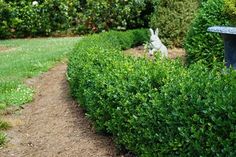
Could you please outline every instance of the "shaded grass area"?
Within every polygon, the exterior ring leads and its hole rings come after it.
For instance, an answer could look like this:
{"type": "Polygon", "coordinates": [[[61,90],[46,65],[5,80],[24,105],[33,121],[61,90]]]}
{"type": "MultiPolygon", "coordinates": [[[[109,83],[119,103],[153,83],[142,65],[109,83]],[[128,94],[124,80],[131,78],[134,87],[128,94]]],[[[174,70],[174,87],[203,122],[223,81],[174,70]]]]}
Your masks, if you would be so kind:
{"type": "MultiPolygon", "coordinates": [[[[56,62],[66,58],[67,54],[73,49],[75,43],[79,42],[79,37],[69,37],[67,38],[48,38],[26,39],[4,40],[0,41],[0,47],[3,47],[0,50],[0,110],[4,111],[9,106],[19,106],[32,100],[33,96],[33,89],[29,88],[24,84],[24,80],[40,74],[41,73],[46,71],[53,66],[56,62]]],[[[6,134],[3,132],[11,127],[9,123],[4,121],[0,119],[0,145],[3,145],[6,141],[6,134]]],[[[1,114],[0,112],[0,116],[4,116],[1,114]]]]}

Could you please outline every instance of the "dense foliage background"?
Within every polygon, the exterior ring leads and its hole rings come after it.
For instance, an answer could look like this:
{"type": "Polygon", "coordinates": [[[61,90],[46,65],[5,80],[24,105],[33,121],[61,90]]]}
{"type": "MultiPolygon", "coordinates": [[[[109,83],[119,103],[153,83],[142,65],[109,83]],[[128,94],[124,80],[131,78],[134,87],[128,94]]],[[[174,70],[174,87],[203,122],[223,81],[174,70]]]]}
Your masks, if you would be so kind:
{"type": "Polygon", "coordinates": [[[225,0],[225,12],[229,15],[230,19],[230,22],[232,26],[236,26],[236,0],[225,0]]]}
{"type": "Polygon", "coordinates": [[[155,10],[151,17],[150,26],[154,28],[159,28],[160,30],[160,37],[163,41],[168,47],[182,47],[184,38],[194,16],[198,9],[200,4],[199,0],[159,0],[155,5],[155,10]]]}
{"type": "Polygon", "coordinates": [[[80,31],[84,31],[84,29],[88,29],[94,31],[94,32],[98,32],[102,30],[108,30],[109,28],[126,30],[127,29],[142,27],[147,27],[148,25],[149,18],[148,16],[152,13],[153,7],[152,0],[138,0],[140,1],[134,0],[125,1],[115,0],[102,0],[97,1],[91,0],[87,0],[86,10],[83,13],[82,17],[80,17],[82,25],[82,30],[80,31]]]}
{"type": "Polygon", "coordinates": [[[38,5],[33,5],[33,0],[24,0],[20,1],[8,0],[0,0],[0,38],[19,37],[36,36],[59,35],[68,35],[98,32],[111,29],[119,29],[123,30],[141,27],[148,27],[149,16],[152,12],[153,8],[152,0],[131,0],[127,1],[111,0],[42,0],[38,0],[38,5]]]}

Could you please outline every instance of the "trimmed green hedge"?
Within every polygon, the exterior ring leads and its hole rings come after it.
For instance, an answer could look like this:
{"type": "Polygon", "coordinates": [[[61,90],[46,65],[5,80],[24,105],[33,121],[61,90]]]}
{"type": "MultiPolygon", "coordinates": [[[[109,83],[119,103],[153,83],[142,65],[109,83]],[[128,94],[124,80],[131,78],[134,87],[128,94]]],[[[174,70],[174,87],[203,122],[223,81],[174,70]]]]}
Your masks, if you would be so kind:
{"type": "Polygon", "coordinates": [[[224,26],[233,26],[233,21],[235,24],[236,18],[232,17],[229,13],[226,13],[226,9],[225,0],[209,0],[205,3],[203,3],[203,5],[195,19],[189,31],[188,31],[185,43],[185,47],[187,54],[187,60],[189,64],[194,63],[200,60],[205,60],[206,64],[211,65],[215,60],[221,62],[223,62],[224,56],[224,49],[222,37],[217,33],[207,32],[208,27],[215,26],[215,25],[224,26]]]}
{"type": "Polygon", "coordinates": [[[143,58],[134,58],[125,56],[121,50],[125,49],[148,40],[147,30],[134,30],[126,32],[111,32],[85,37],[77,45],[69,60],[68,71],[68,78],[72,94],[86,111],[88,116],[94,123],[98,131],[102,131],[112,134],[116,139],[117,144],[133,152],[138,156],[146,157],[163,156],[236,156],[236,108],[235,104],[236,100],[236,72],[224,69],[222,65],[216,65],[209,69],[201,63],[193,64],[189,68],[185,68],[180,62],[176,61],[156,59],[150,60],[143,58]]]}

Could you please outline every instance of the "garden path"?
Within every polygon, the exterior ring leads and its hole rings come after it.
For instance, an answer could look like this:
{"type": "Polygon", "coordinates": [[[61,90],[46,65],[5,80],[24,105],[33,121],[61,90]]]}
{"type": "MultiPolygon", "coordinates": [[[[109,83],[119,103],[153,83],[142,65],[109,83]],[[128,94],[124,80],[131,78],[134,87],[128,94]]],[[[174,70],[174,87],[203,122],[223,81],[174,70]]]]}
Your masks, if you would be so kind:
{"type": "MultiPolygon", "coordinates": [[[[146,52],[145,51],[144,46],[139,46],[137,47],[136,47],[129,49],[125,51],[124,52],[128,55],[130,55],[136,57],[148,57],[148,53],[146,52]]],[[[185,53],[184,49],[178,48],[171,48],[173,49],[168,49],[168,58],[173,59],[179,58],[183,60],[183,62],[186,58],[186,51],[185,53]]]]}
{"type": "Polygon", "coordinates": [[[67,82],[65,76],[67,66],[63,63],[60,63],[49,71],[35,78],[30,79],[25,82],[36,90],[34,101],[24,106],[24,109],[20,110],[13,114],[6,116],[7,120],[12,122],[13,128],[7,132],[9,141],[4,147],[0,149],[0,156],[3,157],[74,157],[109,157],[114,156],[115,148],[111,138],[96,134],[89,121],[85,118],[83,110],[72,100],[70,96],[67,82]]]}

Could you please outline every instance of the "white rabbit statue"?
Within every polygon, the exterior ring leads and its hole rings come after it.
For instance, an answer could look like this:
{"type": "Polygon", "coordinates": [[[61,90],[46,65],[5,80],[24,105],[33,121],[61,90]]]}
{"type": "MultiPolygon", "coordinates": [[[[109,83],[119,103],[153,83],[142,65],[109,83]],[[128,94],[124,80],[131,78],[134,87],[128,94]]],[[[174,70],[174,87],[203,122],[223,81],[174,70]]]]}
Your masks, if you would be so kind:
{"type": "Polygon", "coordinates": [[[158,27],[155,32],[154,34],[153,28],[152,30],[151,28],[149,29],[151,33],[150,42],[149,49],[149,53],[147,53],[151,56],[155,53],[153,52],[159,51],[161,52],[161,56],[162,58],[164,57],[168,57],[168,51],[166,47],[161,41],[158,36],[159,30],[158,32],[158,27]]]}

